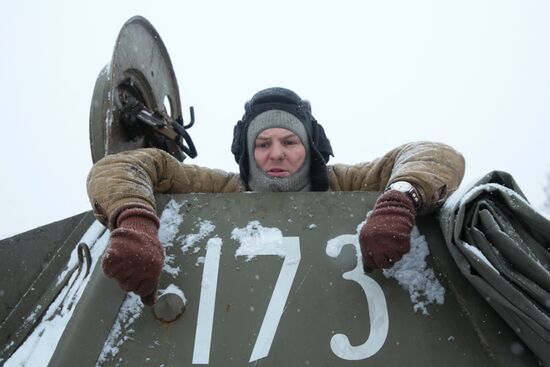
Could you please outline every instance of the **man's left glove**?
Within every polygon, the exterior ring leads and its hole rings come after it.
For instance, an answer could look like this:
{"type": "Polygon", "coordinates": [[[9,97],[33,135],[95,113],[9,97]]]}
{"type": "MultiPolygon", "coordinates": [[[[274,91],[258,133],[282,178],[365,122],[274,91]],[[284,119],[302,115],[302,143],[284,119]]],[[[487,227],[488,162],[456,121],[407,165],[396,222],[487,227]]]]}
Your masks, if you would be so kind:
{"type": "Polygon", "coordinates": [[[153,305],[160,275],[164,260],[163,249],[158,237],[159,220],[155,213],[150,210],[134,207],[123,210],[119,215],[116,221],[116,228],[111,233],[108,247],[103,257],[102,266],[104,272],[107,277],[114,277],[118,282],[121,288],[128,292],[133,292],[140,296],[144,304],[153,305]]]}
{"type": "Polygon", "coordinates": [[[378,199],[373,210],[368,218],[367,222],[361,229],[359,239],[363,262],[364,270],[369,271],[373,269],[384,268],[389,268],[402,258],[403,255],[410,251],[410,237],[415,221],[415,216],[416,212],[412,200],[406,194],[396,190],[389,190],[381,195],[378,199]]]}

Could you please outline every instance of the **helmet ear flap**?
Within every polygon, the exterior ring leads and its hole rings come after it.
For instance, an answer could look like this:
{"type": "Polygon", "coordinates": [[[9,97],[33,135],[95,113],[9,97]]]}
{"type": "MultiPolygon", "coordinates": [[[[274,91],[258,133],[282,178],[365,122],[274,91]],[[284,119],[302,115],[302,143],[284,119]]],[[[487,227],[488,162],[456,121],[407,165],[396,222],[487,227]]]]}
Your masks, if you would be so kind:
{"type": "Polygon", "coordinates": [[[242,180],[245,185],[246,190],[250,189],[248,185],[249,172],[248,161],[248,154],[246,146],[247,144],[247,134],[246,134],[248,123],[240,119],[234,127],[234,132],[233,139],[231,147],[231,152],[233,153],[235,161],[239,166],[240,176],[242,180]]]}
{"type": "Polygon", "coordinates": [[[231,147],[231,151],[233,154],[236,162],[238,163],[242,155],[245,144],[244,140],[246,136],[245,127],[245,123],[240,119],[234,127],[233,139],[231,147]]]}
{"type": "Polygon", "coordinates": [[[321,155],[326,163],[328,163],[330,156],[334,156],[330,142],[326,135],[322,126],[317,121],[317,120],[312,117],[311,124],[312,130],[312,134],[311,138],[313,142],[314,147],[318,150],[321,155]]]}

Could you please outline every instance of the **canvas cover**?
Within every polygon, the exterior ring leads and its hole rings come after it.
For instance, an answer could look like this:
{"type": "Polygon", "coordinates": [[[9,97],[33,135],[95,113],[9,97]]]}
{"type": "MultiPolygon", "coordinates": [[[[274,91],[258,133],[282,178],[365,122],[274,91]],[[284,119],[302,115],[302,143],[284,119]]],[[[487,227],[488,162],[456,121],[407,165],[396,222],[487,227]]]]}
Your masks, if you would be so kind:
{"type": "Polygon", "coordinates": [[[489,173],[476,182],[463,188],[451,196],[441,210],[440,223],[449,251],[462,273],[484,298],[502,317],[545,365],[550,365],[550,221],[529,203],[511,175],[504,172],[494,171],[489,173]]]}

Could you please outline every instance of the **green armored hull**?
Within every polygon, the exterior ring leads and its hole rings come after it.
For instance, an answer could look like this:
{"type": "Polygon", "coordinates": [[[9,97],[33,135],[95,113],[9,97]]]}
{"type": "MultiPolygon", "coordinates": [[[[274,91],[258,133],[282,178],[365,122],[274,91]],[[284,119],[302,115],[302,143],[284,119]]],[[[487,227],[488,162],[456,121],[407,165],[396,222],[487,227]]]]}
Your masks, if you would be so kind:
{"type": "MultiPolygon", "coordinates": [[[[3,284],[12,302],[1,310],[6,317],[1,329],[4,362],[15,351],[7,366],[14,361],[33,361],[32,351],[49,357],[41,365],[60,366],[85,365],[124,366],[190,366],[196,364],[217,366],[266,365],[311,365],[315,366],[433,364],[485,366],[536,366],[536,359],[508,326],[464,279],[449,255],[437,222],[431,217],[420,218],[413,240],[413,249],[400,272],[380,271],[364,274],[357,256],[357,228],[376,199],[375,193],[273,193],[268,194],[183,195],[158,197],[161,233],[167,257],[159,288],[180,292],[186,300],[186,309],[177,320],[167,323],[158,320],[152,308],[143,306],[138,299],[119,290],[115,282],[104,277],[98,264],[100,249],[105,247],[108,235],[95,224],[90,235],[88,214],[61,223],[2,241],[1,251],[12,250],[20,241],[33,241],[19,255],[20,260],[36,254],[34,248],[52,248],[35,267],[36,281],[44,288],[38,289],[31,283],[16,287],[3,284]],[[90,274],[85,276],[86,262],[81,263],[81,274],[65,281],[64,289],[48,304],[56,279],[46,275],[61,273],[70,257],[67,249],[79,243],[78,230],[81,236],[87,231],[92,257],[90,274]],[[43,342],[38,334],[46,322],[59,329],[59,341],[49,340],[52,345],[46,353],[36,346],[43,342]],[[58,248],[46,234],[54,229],[71,233],[63,245],[64,238],[56,239],[58,248]],[[9,320],[28,320],[33,312],[37,316],[24,330],[28,337],[17,331],[24,325],[9,320]],[[56,318],[65,320],[63,327],[54,322],[56,318]],[[26,342],[35,345],[35,350],[24,346],[26,342]],[[55,313],[48,310],[49,305],[56,305],[55,313]],[[17,347],[31,354],[22,356],[17,347]],[[15,299],[22,294],[21,303],[15,299]],[[64,262],[59,257],[64,252],[64,262]]],[[[14,272],[2,276],[2,281],[14,283],[14,272]]],[[[2,263],[1,271],[11,268],[2,263]]]]}

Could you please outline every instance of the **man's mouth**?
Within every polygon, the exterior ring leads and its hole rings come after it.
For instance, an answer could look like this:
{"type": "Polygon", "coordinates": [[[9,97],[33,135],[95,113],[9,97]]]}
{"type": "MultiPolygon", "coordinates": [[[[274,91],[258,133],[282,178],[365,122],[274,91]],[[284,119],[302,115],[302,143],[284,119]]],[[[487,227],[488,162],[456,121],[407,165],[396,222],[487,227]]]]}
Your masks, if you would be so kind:
{"type": "Polygon", "coordinates": [[[266,172],[269,176],[274,177],[285,177],[289,176],[289,174],[286,170],[278,168],[274,168],[270,169],[266,172]]]}

